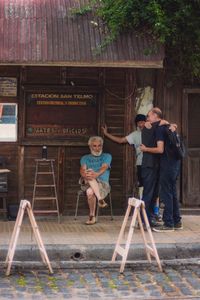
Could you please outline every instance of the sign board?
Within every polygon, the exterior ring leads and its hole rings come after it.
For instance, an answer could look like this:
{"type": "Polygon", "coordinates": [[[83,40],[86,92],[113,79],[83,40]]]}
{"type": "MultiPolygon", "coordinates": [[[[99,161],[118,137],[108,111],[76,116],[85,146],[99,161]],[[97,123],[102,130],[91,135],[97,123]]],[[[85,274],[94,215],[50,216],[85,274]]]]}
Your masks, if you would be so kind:
{"type": "Polygon", "coordinates": [[[54,137],[86,136],[96,134],[97,124],[97,100],[95,94],[83,93],[41,92],[43,93],[26,93],[26,137],[49,137],[56,138],[54,137]]]}
{"type": "Polygon", "coordinates": [[[54,93],[32,93],[28,95],[28,105],[45,106],[95,106],[96,104],[96,100],[93,94],[84,94],[76,93],[78,94],[54,93]]]}
{"type": "Polygon", "coordinates": [[[5,97],[16,97],[17,95],[17,78],[7,77],[0,77],[0,96],[5,97]]]}

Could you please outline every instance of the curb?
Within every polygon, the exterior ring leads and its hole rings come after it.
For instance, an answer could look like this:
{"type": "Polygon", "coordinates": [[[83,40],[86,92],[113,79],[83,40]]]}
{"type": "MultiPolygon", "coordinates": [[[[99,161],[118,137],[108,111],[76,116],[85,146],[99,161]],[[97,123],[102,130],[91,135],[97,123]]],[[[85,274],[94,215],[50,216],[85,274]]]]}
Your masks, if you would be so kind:
{"type": "MultiPolygon", "coordinates": [[[[110,261],[112,257],[115,246],[114,244],[98,245],[45,245],[46,250],[50,261],[60,262],[61,261],[91,261],[95,262],[100,261],[110,261]]],[[[200,243],[190,244],[180,243],[172,244],[156,244],[158,253],[161,260],[187,259],[191,258],[195,258],[199,257],[200,249],[200,243]]],[[[21,245],[16,247],[14,258],[15,261],[41,261],[41,259],[38,247],[35,245],[21,245]]],[[[146,260],[146,255],[145,250],[143,244],[132,244],[129,250],[128,256],[128,260],[132,260],[136,261],[141,260],[146,260]]],[[[8,246],[0,246],[0,261],[5,261],[6,256],[8,251],[8,246]]],[[[121,260],[120,256],[117,256],[118,260],[121,260]]]]}

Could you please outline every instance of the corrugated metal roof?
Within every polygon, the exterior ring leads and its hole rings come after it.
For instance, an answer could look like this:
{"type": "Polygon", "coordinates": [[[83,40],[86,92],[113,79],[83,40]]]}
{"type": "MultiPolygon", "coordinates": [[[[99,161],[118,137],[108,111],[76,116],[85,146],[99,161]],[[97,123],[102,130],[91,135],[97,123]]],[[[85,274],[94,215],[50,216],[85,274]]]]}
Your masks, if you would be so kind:
{"type": "Polygon", "coordinates": [[[159,44],[157,52],[149,55],[143,53],[148,49],[152,49],[155,45],[151,37],[147,36],[140,36],[133,32],[121,35],[117,41],[113,42],[97,54],[96,53],[97,49],[105,39],[107,29],[100,19],[98,19],[90,13],[80,16],[72,15],[72,9],[88,2],[85,0],[0,0],[0,64],[48,65],[92,66],[113,66],[136,67],[162,67],[164,52],[163,47],[159,44]]]}

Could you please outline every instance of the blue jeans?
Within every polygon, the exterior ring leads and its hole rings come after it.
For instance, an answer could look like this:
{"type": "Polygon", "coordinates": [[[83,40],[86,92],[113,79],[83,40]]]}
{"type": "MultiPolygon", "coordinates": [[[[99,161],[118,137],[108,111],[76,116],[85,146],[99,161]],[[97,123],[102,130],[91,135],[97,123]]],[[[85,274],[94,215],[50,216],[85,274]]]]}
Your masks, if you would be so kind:
{"type": "Polygon", "coordinates": [[[152,168],[150,167],[142,167],[142,171],[143,189],[143,199],[142,199],[145,203],[145,207],[147,215],[150,224],[150,226],[152,222],[153,209],[155,201],[155,200],[158,196],[158,186],[159,172],[157,167],[152,168]]]}
{"type": "Polygon", "coordinates": [[[160,199],[163,201],[164,205],[163,220],[165,225],[171,227],[172,227],[178,223],[179,223],[181,219],[180,214],[179,207],[179,203],[177,197],[176,183],[180,170],[180,161],[163,159],[162,161],[161,159],[160,172],[160,199]]]}

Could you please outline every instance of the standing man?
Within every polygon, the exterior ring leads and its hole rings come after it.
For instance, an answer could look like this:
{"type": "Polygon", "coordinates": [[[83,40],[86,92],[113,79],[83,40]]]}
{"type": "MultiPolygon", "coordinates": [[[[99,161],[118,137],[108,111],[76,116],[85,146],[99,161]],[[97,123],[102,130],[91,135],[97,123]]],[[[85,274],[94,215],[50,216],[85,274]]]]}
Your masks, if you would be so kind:
{"type": "Polygon", "coordinates": [[[141,174],[141,170],[142,158],[143,154],[141,150],[140,151],[141,139],[141,132],[144,127],[146,119],[146,116],[142,114],[138,114],[137,116],[136,114],[135,122],[137,129],[128,135],[124,137],[120,137],[112,135],[113,134],[108,133],[107,128],[107,126],[102,127],[102,128],[104,135],[113,141],[118,143],[120,144],[129,143],[130,145],[134,145],[136,153],[136,162],[137,170],[138,184],[139,188],[143,186],[141,174]]]}
{"type": "MultiPolygon", "coordinates": [[[[148,219],[151,227],[157,226],[157,223],[154,214],[155,198],[156,200],[158,196],[159,182],[159,156],[153,153],[145,152],[141,146],[139,150],[143,151],[142,169],[143,191],[143,195],[142,199],[145,203],[145,207],[148,219]]],[[[144,127],[142,131],[142,144],[148,147],[156,147],[155,130],[159,125],[162,117],[162,113],[160,110],[156,110],[157,114],[155,114],[155,118],[152,121],[150,125],[149,120],[149,112],[147,118],[147,122],[144,127]]]]}
{"type": "Polygon", "coordinates": [[[89,209],[89,217],[86,223],[87,225],[91,225],[96,223],[95,217],[96,205],[96,198],[99,206],[104,208],[108,205],[104,200],[110,191],[109,179],[112,156],[107,153],[103,153],[103,139],[99,136],[94,136],[89,138],[88,145],[90,149],[90,154],[85,155],[81,158],[80,162],[81,166],[80,170],[81,178],[81,189],[86,192],[89,209]]]}
{"type": "MultiPolygon", "coordinates": [[[[181,229],[183,228],[179,209],[179,205],[177,197],[176,185],[176,181],[180,171],[180,160],[175,157],[172,152],[169,139],[166,130],[166,125],[160,126],[155,126],[155,145],[149,146],[145,145],[141,145],[141,149],[144,153],[151,155],[156,155],[160,154],[160,182],[159,180],[160,187],[160,191],[159,195],[164,204],[163,220],[164,224],[157,226],[152,229],[157,232],[167,232],[174,231],[174,229],[181,229]]],[[[153,108],[148,114],[147,119],[151,124],[155,124],[161,120],[162,113],[159,108],[153,108]]]]}

